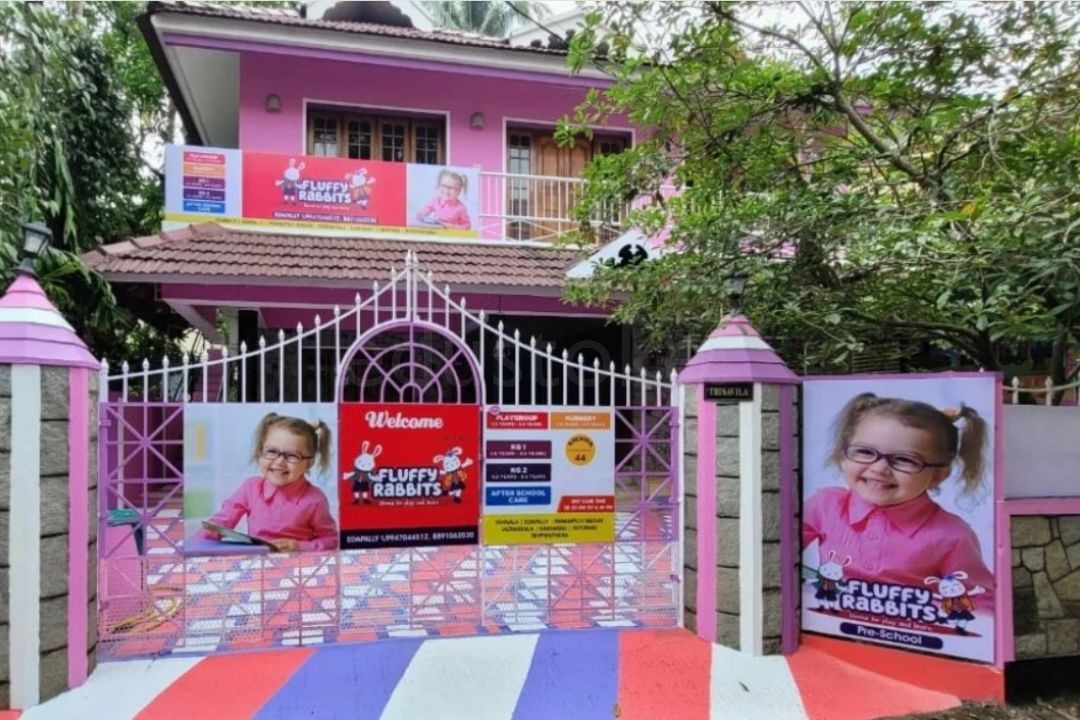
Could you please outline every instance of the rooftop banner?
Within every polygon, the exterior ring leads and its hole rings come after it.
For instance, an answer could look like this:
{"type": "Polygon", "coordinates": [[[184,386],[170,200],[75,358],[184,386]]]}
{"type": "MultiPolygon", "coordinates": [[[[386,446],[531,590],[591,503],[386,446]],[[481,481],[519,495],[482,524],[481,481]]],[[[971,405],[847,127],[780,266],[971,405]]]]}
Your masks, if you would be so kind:
{"type": "Polygon", "coordinates": [[[470,237],[479,237],[479,172],[474,169],[339,158],[255,152],[231,149],[171,145],[166,147],[166,186],[165,221],[187,223],[212,221],[235,225],[294,227],[329,230],[360,229],[371,232],[470,237]]]}

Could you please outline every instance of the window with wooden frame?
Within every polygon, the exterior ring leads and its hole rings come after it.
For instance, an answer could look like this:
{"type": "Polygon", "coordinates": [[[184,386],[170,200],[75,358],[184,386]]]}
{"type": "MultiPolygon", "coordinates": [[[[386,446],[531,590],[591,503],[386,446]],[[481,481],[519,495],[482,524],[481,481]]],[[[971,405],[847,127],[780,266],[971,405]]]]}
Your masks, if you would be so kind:
{"type": "Polygon", "coordinates": [[[514,174],[552,176],[574,178],[580,177],[584,166],[592,158],[621,152],[630,146],[630,136],[621,134],[596,134],[591,141],[580,137],[572,147],[562,146],[555,141],[553,130],[509,128],[507,138],[507,172],[514,174]]]}
{"type": "Polygon", "coordinates": [[[595,136],[593,142],[593,155],[596,156],[616,154],[625,150],[629,145],[629,139],[625,136],[595,136]]]}
{"type": "Polygon", "coordinates": [[[354,159],[425,164],[445,164],[445,123],[443,118],[399,116],[317,108],[309,110],[307,118],[307,154],[318,156],[332,156],[354,159]]]}

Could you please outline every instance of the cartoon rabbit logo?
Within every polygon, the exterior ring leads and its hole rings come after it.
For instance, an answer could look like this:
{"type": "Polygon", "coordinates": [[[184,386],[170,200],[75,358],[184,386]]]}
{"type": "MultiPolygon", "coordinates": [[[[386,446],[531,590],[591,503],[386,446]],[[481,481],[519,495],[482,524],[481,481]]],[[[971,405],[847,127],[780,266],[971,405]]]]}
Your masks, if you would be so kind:
{"type": "Polygon", "coordinates": [[[933,594],[934,598],[942,601],[939,607],[940,619],[955,628],[957,634],[964,635],[968,634],[966,627],[967,623],[975,618],[974,614],[975,604],[971,597],[987,592],[984,587],[976,585],[969,591],[962,581],[969,577],[965,571],[953,571],[940,578],[936,577],[928,577],[923,581],[928,585],[938,584],[938,591],[933,594]]]}
{"type": "Polygon", "coordinates": [[[820,564],[817,570],[818,577],[814,582],[816,589],[815,598],[821,602],[816,609],[829,611],[831,610],[840,611],[839,595],[844,589],[844,568],[852,564],[853,560],[850,556],[846,557],[842,563],[836,561],[837,555],[836,550],[830,550],[825,562],[820,564]]]}
{"type": "Polygon", "coordinates": [[[298,195],[298,184],[300,180],[301,172],[305,169],[305,165],[302,161],[298,166],[294,157],[289,162],[288,168],[284,170],[282,178],[276,181],[276,185],[282,188],[282,197],[284,203],[296,203],[298,195]]]}
{"type": "Polygon", "coordinates": [[[375,178],[368,178],[367,173],[368,171],[364,168],[359,168],[353,172],[345,174],[345,180],[349,181],[350,185],[349,191],[351,201],[363,208],[367,208],[370,199],[371,191],[371,186],[376,182],[375,178]]]}
{"type": "Polygon", "coordinates": [[[432,460],[437,464],[441,464],[440,484],[444,493],[449,494],[455,503],[462,503],[462,493],[466,486],[467,474],[464,469],[472,464],[472,459],[461,460],[462,448],[455,447],[444,454],[436,455],[432,460]]]}
{"type": "Polygon", "coordinates": [[[351,488],[353,497],[352,504],[359,504],[362,500],[364,504],[371,504],[370,496],[372,489],[372,485],[376,480],[374,472],[376,465],[376,458],[381,454],[383,449],[381,445],[376,445],[369,453],[370,444],[367,440],[362,442],[360,454],[354,459],[354,471],[343,473],[342,480],[351,480],[351,488]]]}

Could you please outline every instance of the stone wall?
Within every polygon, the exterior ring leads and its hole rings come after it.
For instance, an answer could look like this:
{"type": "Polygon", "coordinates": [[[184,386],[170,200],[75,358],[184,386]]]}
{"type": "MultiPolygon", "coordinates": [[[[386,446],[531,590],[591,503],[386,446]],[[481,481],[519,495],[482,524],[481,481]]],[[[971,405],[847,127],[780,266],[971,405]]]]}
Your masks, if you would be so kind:
{"type": "Polygon", "coordinates": [[[740,449],[739,404],[718,404],[716,408],[716,466],[715,471],[717,532],[716,573],[717,614],[716,623],[718,644],[740,649],[740,531],[740,449]]]}
{"type": "MultiPolygon", "coordinates": [[[[69,513],[69,368],[41,366],[40,523],[40,552],[41,574],[39,594],[40,632],[40,696],[42,703],[68,689],[69,513]]],[[[11,404],[11,367],[0,365],[0,708],[10,707],[9,608],[9,543],[11,404]]],[[[88,513],[89,540],[87,577],[89,584],[86,612],[88,625],[88,673],[96,665],[97,495],[97,375],[91,371],[89,406],[90,455],[88,513]]]]}
{"type": "Polygon", "coordinates": [[[1013,615],[1016,659],[1080,654],[1080,515],[1067,516],[1014,516],[1011,521],[1012,570],[1013,576],[1013,615]]]}
{"type": "Polygon", "coordinates": [[[40,607],[41,697],[43,701],[67,689],[67,639],[69,518],[68,447],[69,404],[68,367],[41,367],[41,438],[40,461],[41,485],[41,596],[40,607]]]}
{"type": "MultiPolygon", "coordinates": [[[[716,566],[708,570],[716,574],[716,643],[740,649],[740,479],[739,404],[718,404],[716,408],[716,435],[700,442],[714,441],[716,464],[715,473],[717,530],[716,545],[716,566]]],[[[780,541],[779,436],[778,386],[763,385],[762,390],[761,462],[762,478],[762,513],[763,651],[768,654],[780,653],[782,624],[780,541]]],[[[684,562],[684,623],[688,629],[696,630],[697,615],[696,600],[698,573],[706,570],[698,566],[697,488],[698,426],[697,388],[689,385],[686,389],[686,442],[683,455],[685,486],[684,490],[685,526],[684,562]]],[[[792,430],[798,429],[793,413],[792,430]]]]}
{"type": "MultiPolygon", "coordinates": [[[[761,459],[763,544],[762,551],[763,609],[763,649],[766,654],[779,654],[781,650],[781,638],[783,618],[780,586],[782,573],[780,542],[780,462],[779,385],[762,385],[762,436],[761,459]]],[[[791,423],[794,430],[794,415],[791,423]]]]}
{"type": "Polygon", "coordinates": [[[692,632],[697,632],[697,594],[698,566],[697,551],[698,547],[697,520],[698,495],[697,486],[698,448],[698,407],[697,386],[683,386],[685,399],[684,404],[684,420],[682,458],[683,479],[682,498],[684,538],[682,558],[684,583],[683,592],[683,625],[692,632]]]}

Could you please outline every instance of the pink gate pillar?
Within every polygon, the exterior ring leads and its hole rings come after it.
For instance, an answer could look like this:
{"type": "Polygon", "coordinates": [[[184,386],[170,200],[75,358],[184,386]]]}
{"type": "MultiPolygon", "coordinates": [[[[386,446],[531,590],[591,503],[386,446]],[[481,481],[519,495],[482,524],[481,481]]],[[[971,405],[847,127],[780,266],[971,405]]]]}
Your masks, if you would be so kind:
{"type": "Polygon", "coordinates": [[[94,665],[96,652],[96,523],[90,521],[96,511],[96,431],[98,364],[31,275],[19,274],[0,300],[0,591],[4,596],[0,605],[0,707],[27,709],[83,683],[94,665]]]}
{"type": "Polygon", "coordinates": [[[795,390],[800,381],[742,315],[727,316],[678,375],[680,384],[687,385],[686,402],[684,550],[684,624],[702,638],[755,655],[794,651],[798,643],[797,604],[799,540],[797,533],[795,390]]]}

